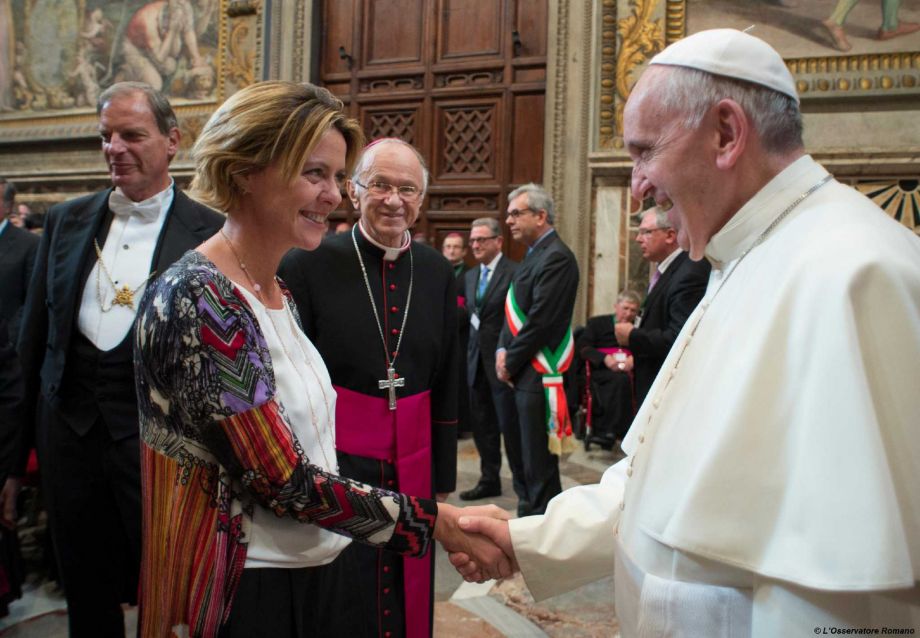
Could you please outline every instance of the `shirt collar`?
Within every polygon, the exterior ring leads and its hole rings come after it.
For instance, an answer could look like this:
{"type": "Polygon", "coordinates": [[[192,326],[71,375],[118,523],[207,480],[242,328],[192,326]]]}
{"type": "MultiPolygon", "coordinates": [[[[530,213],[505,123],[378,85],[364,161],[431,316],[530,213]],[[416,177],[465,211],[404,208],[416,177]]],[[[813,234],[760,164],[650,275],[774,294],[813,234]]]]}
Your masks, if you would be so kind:
{"type": "Polygon", "coordinates": [[[4,219],[0,224],[0,236],[4,232],[9,223],[9,219],[8,218],[4,218],[4,219]]]}
{"type": "Polygon", "coordinates": [[[549,227],[529,248],[529,250],[533,250],[548,237],[555,232],[555,227],[549,227]]]}
{"type": "Polygon", "coordinates": [[[733,261],[749,248],[774,220],[778,214],[789,206],[799,197],[829,173],[809,155],[803,155],[778,174],[750,199],[709,241],[704,252],[714,269],[721,270],[728,263],[733,261]]]}
{"type": "Polygon", "coordinates": [[[680,254],[683,250],[679,247],[676,249],[663,260],[658,264],[657,269],[662,275],[671,264],[680,254]]]}
{"type": "Polygon", "coordinates": [[[484,266],[489,269],[490,272],[494,272],[497,265],[501,259],[503,255],[500,250],[495,257],[487,264],[484,266]]]}
{"type": "Polygon", "coordinates": [[[363,236],[368,242],[382,251],[384,261],[394,261],[398,259],[402,253],[409,249],[411,242],[411,236],[408,230],[404,232],[404,239],[401,246],[396,248],[385,246],[374,239],[366,230],[362,219],[358,220],[357,224],[363,236]]]}

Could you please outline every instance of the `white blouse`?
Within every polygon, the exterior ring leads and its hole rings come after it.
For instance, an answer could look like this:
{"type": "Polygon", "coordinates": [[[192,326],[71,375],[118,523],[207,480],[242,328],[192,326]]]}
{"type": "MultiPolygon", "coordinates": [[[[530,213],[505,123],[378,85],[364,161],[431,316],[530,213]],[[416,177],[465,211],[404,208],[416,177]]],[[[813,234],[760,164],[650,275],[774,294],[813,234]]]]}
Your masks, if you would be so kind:
{"type": "MultiPolygon", "coordinates": [[[[276,382],[276,399],[310,463],[336,473],[336,457],[334,437],[336,394],[321,356],[307,337],[298,327],[287,305],[281,309],[267,309],[257,298],[237,282],[232,282],[242,293],[252,308],[269,349],[276,382]],[[316,428],[311,420],[314,409],[317,416],[316,428]]],[[[329,564],[350,543],[350,539],[310,524],[299,523],[288,517],[279,518],[268,509],[257,507],[254,512],[246,559],[245,568],[298,568],[329,564]]]]}

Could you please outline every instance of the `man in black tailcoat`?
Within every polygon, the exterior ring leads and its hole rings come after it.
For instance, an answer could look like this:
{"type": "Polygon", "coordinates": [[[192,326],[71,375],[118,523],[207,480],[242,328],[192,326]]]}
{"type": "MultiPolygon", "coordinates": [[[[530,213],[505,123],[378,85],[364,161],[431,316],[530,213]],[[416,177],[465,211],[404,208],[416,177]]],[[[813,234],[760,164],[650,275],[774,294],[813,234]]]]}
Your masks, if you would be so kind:
{"type": "Polygon", "coordinates": [[[28,447],[35,439],[42,471],[43,490],[61,578],[67,599],[71,638],[125,636],[121,602],[136,603],[141,545],[141,511],[139,433],[133,366],[133,322],[145,285],[177,259],[212,235],[223,224],[223,216],[189,199],[174,184],[167,169],[179,146],[180,135],[175,115],[166,99],[144,83],[119,83],[102,92],[97,105],[102,149],[114,188],[58,204],[49,210],[23,315],[19,347],[25,389],[20,411],[23,442],[17,474],[22,472],[28,447]]]}

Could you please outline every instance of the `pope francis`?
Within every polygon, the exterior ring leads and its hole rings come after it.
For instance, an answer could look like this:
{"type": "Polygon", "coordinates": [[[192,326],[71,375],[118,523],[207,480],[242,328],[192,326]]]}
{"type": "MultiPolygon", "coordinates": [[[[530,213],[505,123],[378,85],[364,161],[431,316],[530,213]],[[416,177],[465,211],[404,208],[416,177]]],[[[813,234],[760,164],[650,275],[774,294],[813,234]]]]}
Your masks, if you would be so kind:
{"type": "MultiPolygon", "coordinates": [[[[692,259],[709,259],[713,269],[706,295],[684,326],[622,445],[628,456],[607,471],[600,484],[569,489],[551,502],[545,514],[506,522],[472,515],[460,520],[467,531],[486,533],[515,561],[536,599],[544,598],[614,573],[617,611],[623,636],[764,637],[846,633],[917,633],[920,623],[920,239],[851,188],[840,183],[803,151],[801,114],[794,81],[778,52],[757,38],[733,29],[698,32],[658,54],[636,84],[625,108],[624,140],[634,164],[631,189],[638,200],[650,197],[677,219],[692,259]]],[[[469,581],[494,572],[482,557],[453,554],[450,560],[469,581]]]]}

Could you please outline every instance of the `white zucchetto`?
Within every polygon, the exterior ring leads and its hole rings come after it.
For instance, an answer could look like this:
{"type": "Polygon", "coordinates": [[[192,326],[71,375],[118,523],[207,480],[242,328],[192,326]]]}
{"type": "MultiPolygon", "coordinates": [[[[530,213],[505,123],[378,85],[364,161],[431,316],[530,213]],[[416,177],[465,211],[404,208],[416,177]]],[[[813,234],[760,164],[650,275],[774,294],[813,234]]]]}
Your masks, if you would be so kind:
{"type": "Polygon", "coordinates": [[[735,29],[712,29],[693,34],[670,45],[651,60],[650,64],[687,67],[764,86],[789,96],[799,103],[793,77],[779,53],[763,40],[735,29]]]}

